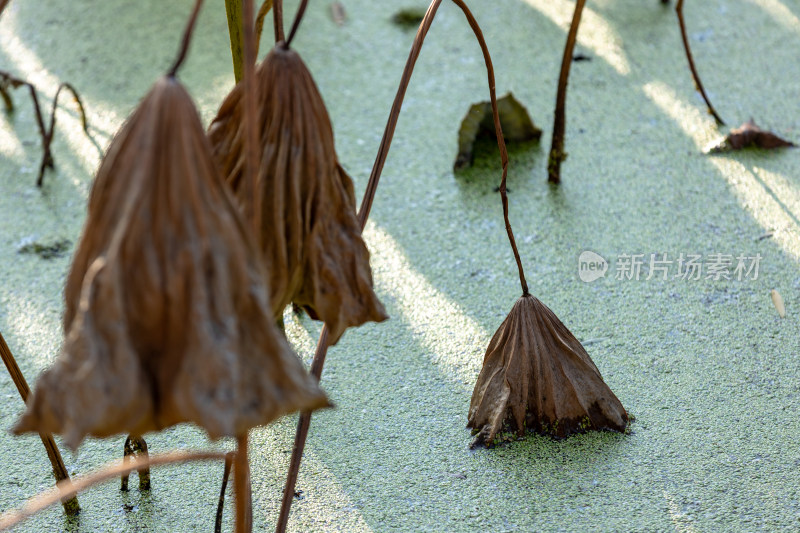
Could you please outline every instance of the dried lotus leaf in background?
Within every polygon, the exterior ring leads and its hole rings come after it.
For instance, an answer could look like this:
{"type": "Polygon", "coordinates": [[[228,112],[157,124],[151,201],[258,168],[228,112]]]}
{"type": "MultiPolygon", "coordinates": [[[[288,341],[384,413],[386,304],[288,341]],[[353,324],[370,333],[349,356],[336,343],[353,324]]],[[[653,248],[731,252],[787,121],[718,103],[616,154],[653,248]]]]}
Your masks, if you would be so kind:
{"type": "Polygon", "coordinates": [[[114,139],[101,165],[91,195],[87,223],[69,275],[66,291],[65,344],[55,365],[40,376],[34,393],[15,431],[44,431],[64,434],[73,449],[88,434],[100,437],[121,433],[141,434],[182,422],[192,422],[206,429],[212,438],[239,435],[291,411],[316,409],[329,403],[274,325],[261,261],[231,196],[218,173],[197,112],[186,90],[172,77],[159,80],[114,139]]]}
{"type": "Polygon", "coordinates": [[[580,343],[548,307],[533,296],[527,295],[519,299],[490,342],[473,394],[469,411],[468,426],[478,433],[473,445],[492,445],[498,433],[505,428],[521,435],[529,430],[562,438],[574,433],[589,430],[604,430],[625,431],[628,421],[628,416],[622,404],[606,384],[590,357],[580,343]]]}
{"type": "Polygon", "coordinates": [[[346,328],[360,325],[368,321],[382,321],[388,317],[374,293],[368,253],[356,215],[352,181],[337,160],[331,123],[323,101],[309,71],[295,51],[277,45],[257,68],[259,117],[260,159],[255,198],[248,198],[243,181],[244,159],[242,117],[242,85],[237,85],[223,103],[208,132],[216,159],[224,175],[242,204],[251,201],[260,202],[260,239],[269,277],[272,309],[276,318],[281,317],[285,307],[292,302],[306,309],[312,317],[321,319],[328,325],[331,344],[335,344],[346,328]]]}
{"type": "MultiPolygon", "coordinates": [[[[486,135],[496,138],[491,102],[483,101],[472,105],[462,120],[458,134],[459,151],[454,164],[454,171],[462,170],[472,165],[474,144],[479,136],[486,135]]],[[[515,143],[536,140],[540,139],[542,131],[534,125],[526,108],[509,92],[503,97],[497,100],[497,108],[503,134],[506,142],[515,143]]]]}

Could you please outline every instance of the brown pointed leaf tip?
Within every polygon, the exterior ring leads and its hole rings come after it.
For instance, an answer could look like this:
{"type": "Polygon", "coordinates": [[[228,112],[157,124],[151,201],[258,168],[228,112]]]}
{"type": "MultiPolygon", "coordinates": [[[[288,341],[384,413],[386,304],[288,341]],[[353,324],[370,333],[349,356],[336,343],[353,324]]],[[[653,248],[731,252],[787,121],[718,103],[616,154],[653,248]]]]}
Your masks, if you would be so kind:
{"type": "Polygon", "coordinates": [[[56,363],[41,375],[26,411],[14,430],[62,433],[70,447],[76,447],[86,435],[102,437],[120,433],[139,434],[190,421],[206,429],[212,438],[240,435],[250,427],[265,424],[288,412],[327,406],[326,397],[275,327],[259,254],[218,171],[196,109],[184,88],[172,78],[161,78],[113,140],[100,167],[90,195],[87,222],[66,283],[65,342],[56,363]]]}
{"type": "Polygon", "coordinates": [[[346,328],[360,325],[368,321],[381,321],[387,318],[386,312],[374,293],[368,253],[356,216],[353,183],[337,161],[331,123],[322,99],[309,71],[295,51],[277,45],[257,68],[258,95],[259,165],[255,198],[249,198],[243,175],[244,159],[242,117],[243,84],[237,85],[223,103],[208,132],[217,162],[241,203],[255,201],[261,204],[256,213],[261,212],[260,245],[265,257],[272,294],[271,306],[276,318],[281,316],[285,307],[292,302],[306,309],[312,317],[321,319],[328,325],[331,344],[335,344],[346,328]]]}
{"type": "Polygon", "coordinates": [[[605,430],[624,431],[628,423],[628,416],[622,404],[606,384],[598,370],[581,344],[551,310],[533,296],[527,295],[519,299],[490,342],[473,394],[469,411],[468,424],[477,434],[472,445],[492,446],[499,431],[515,431],[521,436],[528,430],[559,438],[589,430],[605,430]]]}
{"type": "MultiPolygon", "coordinates": [[[[458,134],[459,152],[454,163],[454,171],[462,170],[472,165],[474,144],[479,136],[485,135],[495,138],[495,130],[491,102],[486,101],[473,104],[470,108],[462,121],[458,134]]],[[[526,108],[510,92],[496,101],[503,134],[507,143],[517,143],[540,139],[542,131],[534,125],[526,108]]]]}
{"type": "Polygon", "coordinates": [[[709,148],[706,152],[713,153],[717,153],[738,150],[749,147],[755,147],[765,149],[772,149],[784,147],[793,147],[797,145],[780,137],[770,131],[764,130],[757,126],[754,121],[751,119],[738,128],[731,130],[722,142],[709,148]]]}

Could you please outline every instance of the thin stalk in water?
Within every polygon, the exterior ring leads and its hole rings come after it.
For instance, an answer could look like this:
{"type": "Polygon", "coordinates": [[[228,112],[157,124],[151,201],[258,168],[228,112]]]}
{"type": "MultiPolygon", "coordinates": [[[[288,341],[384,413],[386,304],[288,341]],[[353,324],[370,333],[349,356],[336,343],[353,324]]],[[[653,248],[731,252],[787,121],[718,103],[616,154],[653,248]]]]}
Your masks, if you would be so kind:
{"type": "Polygon", "coordinates": [[[687,33],[683,16],[683,0],[678,0],[676,4],[676,12],[678,19],[683,44],[694,83],[697,89],[701,94],[707,106],[708,111],[714,118],[718,125],[725,125],[725,123],[716,111],[710,101],[706,93],[696,69],[688,40],[687,33]]]}
{"type": "MultiPolygon", "coordinates": [[[[424,40],[442,0],[433,0],[421,22],[410,51],[390,113],[358,214],[358,219],[362,232],[366,224],[392,140],[402,106],[403,101],[416,61],[419,56],[424,40]]],[[[503,205],[504,218],[508,237],[517,263],[523,295],[529,294],[522,265],[508,217],[508,204],[505,184],[507,176],[508,158],[496,103],[494,72],[490,56],[479,25],[466,5],[462,0],[452,0],[463,11],[481,46],[487,69],[494,124],[501,156],[503,171],[500,188],[503,205]]],[[[294,496],[296,481],[310,424],[311,412],[303,412],[300,416],[282,500],[281,510],[276,527],[276,533],[284,533],[288,524],[288,518],[294,496]]],[[[328,349],[328,327],[323,326],[309,373],[320,379],[328,349]]]]}
{"type": "Polygon", "coordinates": [[[560,166],[567,156],[564,150],[566,95],[569,75],[578,29],[585,0],[577,0],[575,7],[564,50],[558,84],[551,148],[548,160],[548,182],[555,184],[560,184],[560,166]]]}

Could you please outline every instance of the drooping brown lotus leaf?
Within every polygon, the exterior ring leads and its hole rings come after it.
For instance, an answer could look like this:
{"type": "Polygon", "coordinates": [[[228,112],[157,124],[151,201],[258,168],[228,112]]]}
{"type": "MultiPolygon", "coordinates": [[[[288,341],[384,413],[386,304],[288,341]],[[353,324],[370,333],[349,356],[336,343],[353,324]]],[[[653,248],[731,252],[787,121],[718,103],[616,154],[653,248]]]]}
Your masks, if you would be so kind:
{"type": "Polygon", "coordinates": [[[730,131],[723,141],[707,150],[710,153],[716,153],[742,149],[749,147],[755,147],[765,149],[772,149],[784,147],[794,147],[795,144],[782,138],[770,131],[762,129],[751,119],[741,126],[730,131]]]}
{"type": "Polygon", "coordinates": [[[65,343],[55,364],[40,376],[34,394],[15,430],[63,433],[69,446],[76,447],[87,434],[102,437],[120,433],[138,435],[182,422],[192,422],[206,429],[211,437],[242,435],[249,427],[265,424],[288,412],[327,406],[327,400],[314,379],[310,377],[275,327],[259,254],[214,163],[198,114],[186,90],[173,77],[160,79],[111,143],[91,191],[87,223],[66,284],[65,343]]]}
{"type": "Polygon", "coordinates": [[[334,345],[346,328],[360,325],[367,321],[382,321],[388,317],[374,293],[368,251],[363,241],[355,210],[355,201],[352,181],[337,161],[331,123],[322,99],[310,73],[297,53],[279,45],[270,52],[257,69],[259,115],[258,120],[260,160],[255,198],[250,199],[243,178],[244,162],[242,112],[243,85],[237,85],[223,103],[208,132],[217,162],[242,204],[256,200],[261,206],[261,246],[267,266],[273,314],[279,318],[290,301],[305,308],[312,317],[322,319],[328,326],[330,343],[334,345]]]}
{"type": "Polygon", "coordinates": [[[525,295],[518,300],[490,342],[473,394],[469,411],[468,426],[478,433],[472,445],[492,445],[498,433],[505,430],[517,432],[520,436],[528,430],[563,438],[573,433],[591,430],[605,430],[624,431],[628,422],[628,416],[622,404],[606,384],[597,368],[581,344],[551,310],[533,296],[525,295]]]}

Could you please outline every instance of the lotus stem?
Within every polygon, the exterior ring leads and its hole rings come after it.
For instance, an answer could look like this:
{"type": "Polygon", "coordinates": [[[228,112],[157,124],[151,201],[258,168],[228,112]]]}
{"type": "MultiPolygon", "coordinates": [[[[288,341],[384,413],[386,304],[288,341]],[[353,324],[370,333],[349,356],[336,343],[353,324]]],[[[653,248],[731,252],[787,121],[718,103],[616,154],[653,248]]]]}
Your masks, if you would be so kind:
{"type": "Polygon", "coordinates": [[[282,0],[274,0],[273,5],[273,20],[274,26],[275,42],[278,43],[284,41],[285,39],[283,24],[283,9],[282,0]]]}
{"type": "MultiPolygon", "coordinates": [[[[27,403],[27,400],[30,394],[30,390],[26,380],[1,333],[0,336],[0,355],[6,367],[22,398],[23,402],[27,403]]],[[[70,478],[62,457],[52,436],[48,434],[39,433],[40,437],[52,466],[53,472],[57,482],[68,481],[70,478]]],[[[62,498],[62,503],[66,514],[71,516],[79,514],[80,507],[76,496],[62,498]]]]}
{"type": "Polygon", "coordinates": [[[301,0],[297,13],[294,20],[288,37],[286,41],[286,47],[288,48],[295,35],[298,28],[303,17],[305,10],[307,6],[308,0],[301,0]]]}
{"type": "Polygon", "coordinates": [[[264,20],[273,6],[273,0],[264,0],[257,14],[255,24],[255,56],[257,59],[260,46],[264,20]]]}
{"type": "Polygon", "coordinates": [[[234,74],[234,78],[236,83],[241,81],[243,74],[243,48],[242,25],[242,0],[225,0],[226,11],[228,26],[232,59],[234,74]]]}
{"type": "Polygon", "coordinates": [[[575,7],[564,50],[558,84],[551,148],[548,160],[548,182],[555,184],[560,184],[560,166],[567,156],[564,150],[566,96],[569,74],[578,30],[585,0],[577,0],[575,7]]]}
{"type": "Polygon", "coordinates": [[[168,73],[168,77],[174,77],[185,59],[192,36],[196,21],[203,2],[203,0],[196,0],[194,8],[185,28],[179,53],[168,73]]]}
{"type": "Polygon", "coordinates": [[[708,113],[712,115],[718,125],[725,125],[725,123],[718,114],[711,103],[706,93],[696,69],[690,47],[683,16],[683,0],[678,0],[676,4],[676,12],[678,19],[683,44],[694,83],[697,89],[701,94],[707,106],[708,113]]]}
{"type": "MultiPolygon", "coordinates": [[[[296,482],[309,429],[312,412],[301,412],[299,420],[284,489],[279,517],[276,527],[276,533],[284,533],[288,524],[288,518],[295,492],[296,482]]],[[[323,325],[318,343],[309,373],[319,380],[323,369],[328,347],[328,325],[323,325]]]]}
{"type": "Polygon", "coordinates": [[[260,242],[261,226],[260,202],[254,200],[256,196],[259,159],[258,135],[256,119],[257,115],[255,64],[255,34],[253,22],[253,0],[244,0],[243,20],[244,50],[244,91],[243,95],[244,115],[244,150],[245,154],[244,177],[244,185],[247,199],[252,199],[244,204],[245,219],[250,222],[256,242],[260,242]]]}
{"type": "Polygon", "coordinates": [[[52,141],[54,137],[56,118],[56,112],[58,105],[58,100],[62,90],[66,89],[72,93],[73,99],[77,105],[81,119],[83,129],[87,136],[89,136],[88,125],[84,106],[80,97],[76,89],[70,83],[61,83],[58,88],[54,97],[50,116],[49,129],[46,130],[43,136],[43,156],[40,165],[40,169],[36,184],[40,188],[43,184],[43,179],[46,168],[53,168],[54,164],[51,149],[52,141]]]}
{"type": "Polygon", "coordinates": [[[10,112],[14,111],[14,103],[6,89],[6,88],[0,85],[0,99],[1,97],[6,107],[6,111],[10,113],[10,112]]]}
{"type": "Polygon", "coordinates": [[[235,529],[236,533],[250,533],[252,530],[252,519],[251,496],[248,451],[248,438],[247,433],[237,438],[237,449],[234,458],[234,484],[236,516],[235,525],[235,529]]]}

